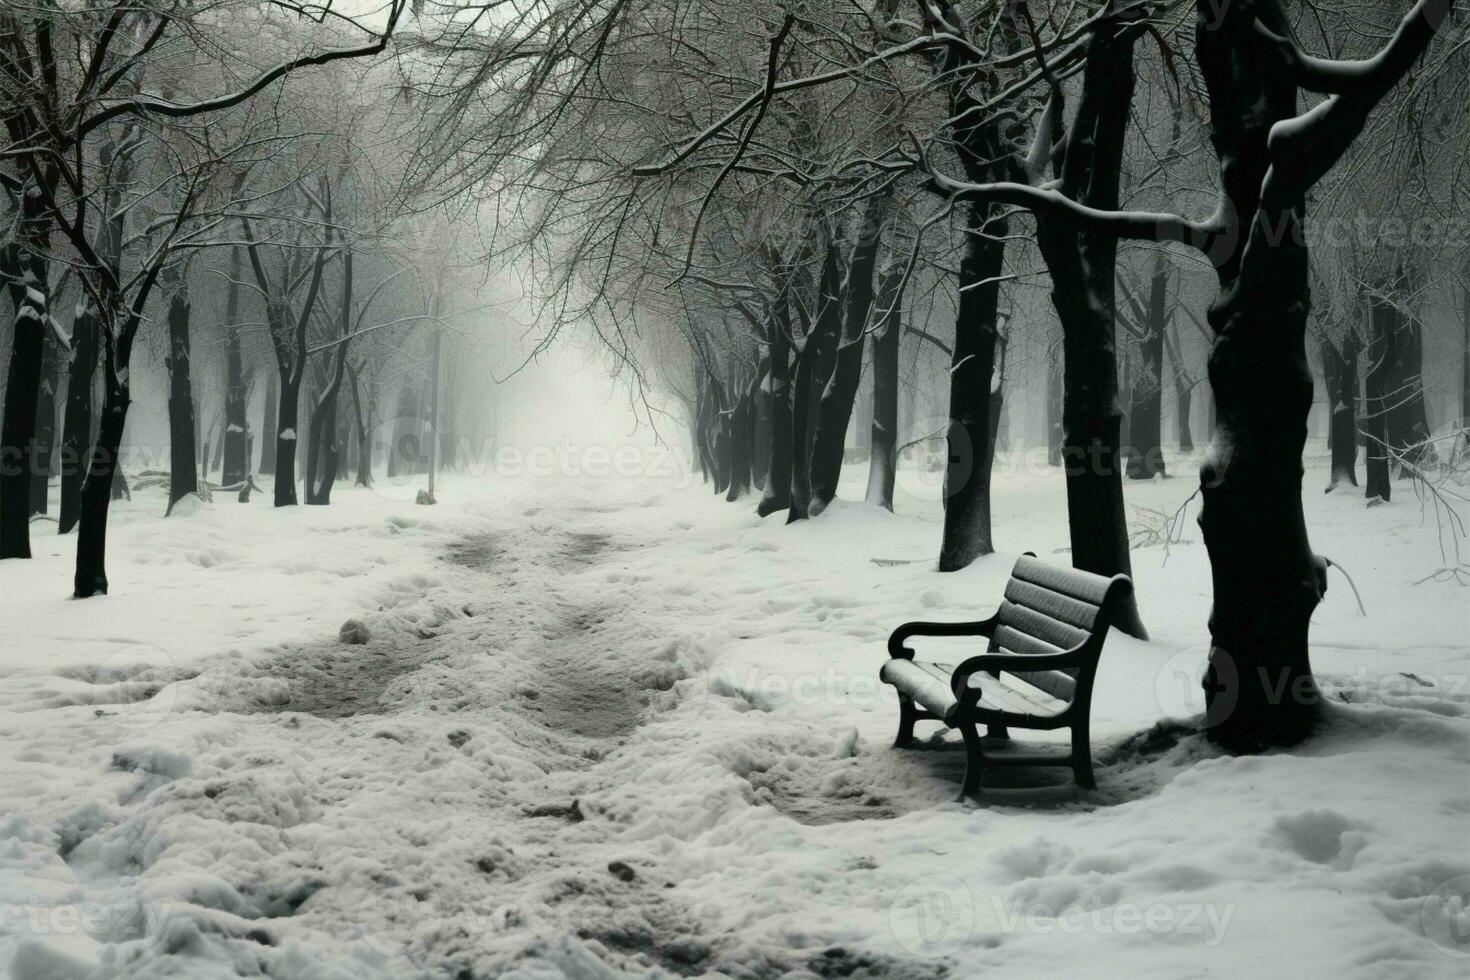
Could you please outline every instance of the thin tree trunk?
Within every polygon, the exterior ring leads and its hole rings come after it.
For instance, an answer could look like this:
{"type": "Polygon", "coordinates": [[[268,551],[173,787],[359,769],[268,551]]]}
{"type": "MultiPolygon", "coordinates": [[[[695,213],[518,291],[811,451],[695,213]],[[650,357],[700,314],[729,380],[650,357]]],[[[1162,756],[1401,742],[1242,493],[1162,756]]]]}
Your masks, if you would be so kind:
{"type": "Polygon", "coordinates": [[[1064,429],[1063,414],[1064,396],[1062,363],[1059,357],[1049,359],[1047,371],[1047,457],[1049,465],[1058,466],[1062,465],[1062,452],[1064,429]]]}
{"type": "Polygon", "coordinates": [[[56,428],[57,417],[56,398],[60,380],[61,345],[53,330],[47,329],[44,334],[41,383],[38,398],[35,443],[35,463],[32,474],[31,514],[44,514],[48,512],[48,504],[50,477],[55,464],[56,428]]]}
{"type": "Polygon", "coordinates": [[[881,322],[873,337],[872,350],[873,393],[869,475],[866,496],[867,503],[890,511],[894,509],[899,424],[898,412],[899,359],[902,331],[902,290],[906,264],[895,260],[883,271],[879,292],[878,305],[881,322]]]}
{"type": "Polygon", "coordinates": [[[263,405],[263,419],[261,431],[264,437],[261,450],[261,458],[258,472],[263,475],[273,475],[276,469],[277,433],[277,412],[280,401],[278,376],[273,372],[268,379],[263,405]]]}
{"type": "Polygon", "coordinates": [[[353,399],[357,446],[357,464],[355,486],[370,487],[372,480],[371,472],[372,454],[369,442],[368,421],[371,417],[371,409],[365,412],[361,395],[358,368],[348,367],[353,399]]]}
{"type": "Polygon", "coordinates": [[[1460,405],[1460,424],[1462,428],[1470,426],[1470,270],[1466,270],[1467,281],[1462,287],[1462,321],[1463,339],[1462,362],[1462,383],[1460,405]]]}
{"type": "Polygon", "coordinates": [[[21,194],[23,213],[19,236],[6,262],[14,313],[11,355],[8,367],[3,420],[0,424],[0,558],[30,558],[29,519],[35,458],[35,436],[43,365],[46,321],[49,313],[47,256],[49,252],[49,217],[43,213],[40,191],[28,184],[21,194]]]}
{"type": "Polygon", "coordinates": [[[724,416],[724,425],[728,434],[726,442],[729,455],[727,466],[729,477],[726,498],[727,502],[735,502],[750,492],[750,445],[752,400],[748,390],[739,397],[734,408],[724,416]]]}
{"type": "Polygon", "coordinates": [[[1152,479],[1166,472],[1162,449],[1162,396],[1164,335],[1167,328],[1170,269],[1164,253],[1160,250],[1156,255],[1151,281],[1146,328],[1148,333],[1139,343],[1141,369],[1132,386],[1129,430],[1128,477],[1132,479],[1152,479]]]}
{"type": "Polygon", "coordinates": [[[1358,397],[1357,364],[1357,336],[1355,331],[1349,329],[1344,335],[1341,351],[1329,341],[1324,339],[1320,346],[1324,377],[1330,412],[1328,439],[1331,460],[1329,484],[1325,489],[1326,493],[1345,483],[1354,487],[1358,486],[1355,471],[1357,448],[1356,406],[1358,397]]]}
{"type": "Polygon", "coordinates": [[[126,383],[113,376],[106,378],[98,437],[90,456],[87,476],[82,489],[74,584],[74,597],[85,598],[108,592],[108,582],[105,565],[107,524],[111,500],[115,498],[114,486],[121,477],[120,455],[122,438],[130,400],[126,383]]]}
{"type": "Polygon", "coordinates": [[[1426,443],[1430,436],[1422,374],[1423,347],[1422,322],[1416,314],[1401,314],[1398,319],[1397,343],[1392,344],[1397,352],[1390,381],[1391,391],[1386,421],[1389,445],[1408,463],[1417,464],[1432,455],[1432,447],[1426,443]]]}
{"type": "Polygon", "coordinates": [[[938,570],[955,571],[968,566],[976,558],[993,552],[990,483],[994,447],[991,438],[991,389],[995,365],[1000,279],[1004,263],[1004,240],[1009,225],[1005,217],[987,217],[987,207],[975,207],[970,220],[984,229],[968,233],[960,269],[960,298],[950,376],[950,419],[946,434],[947,457],[944,484],[946,502],[938,570]]]}
{"type": "Polygon", "coordinates": [[[824,254],[816,313],[810,333],[798,358],[793,395],[793,463],[788,523],[808,518],[812,494],[811,486],[813,450],[820,396],[833,369],[842,328],[841,243],[834,233],[829,238],[824,254]]]}
{"type": "Polygon", "coordinates": [[[348,341],[352,327],[354,291],[353,266],[353,251],[349,248],[344,250],[342,292],[339,308],[340,330],[332,375],[316,404],[312,414],[305,490],[307,505],[329,505],[332,488],[337,477],[339,451],[337,418],[338,412],[338,396],[345,373],[348,341]]]}
{"type": "Polygon", "coordinates": [[[298,503],[295,474],[299,438],[298,415],[300,391],[300,379],[281,378],[280,382],[275,434],[274,507],[293,506],[298,503]]]}
{"type": "Polygon", "coordinates": [[[251,472],[248,448],[251,440],[248,422],[248,391],[244,374],[239,318],[240,282],[242,274],[240,248],[231,248],[230,279],[226,294],[225,327],[225,427],[221,476],[221,485],[230,486],[247,482],[251,472]]]}
{"type": "Polygon", "coordinates": [[[93,391],[98,349],[97,324],[90,306],[83,306],[74,320],[63,431],[59,533],[68,534],[76,525],[80,516],[82,489],[88,463],[88,450],[91,444],[93,391]]]}
{"type": "Polygon", "coordinates": [[[1396,344],[1398,309],[1378,298],[1369,298],[1370,339],[1367,352],[1369,364],[1364,380],[1365,397],[1363,431],[1366,439],[1365,454],[1365,498],[1378,498],[1386,502],[1392,498],[1388,446],[1388,397],[1396,356],[1396,344]]]}
{"type": "Polygon", "coordinates": [[[815,420],[811,461],[811,497],[808,507],[809,516],[818,516],[835,498],[843,464],[847,434],[861,377],[867,333],[867,322],[875,294],[874,272],[891,195],[891,189],[869,198],[864,210],[843,293],[841,335],[833,360],[833,368],[820,397],[815,420]]]}
{"type": "Polygon", "coordinates": [[[782,281],[775,300],[771,320],[768,386],[769,394],[767,471],[757,512],[761,518],[789,508],[791,503],[794,431],[791,372],[790,277],[782,281]]]}
{"type": "Polygon", "coordinates": [[[1166,331],[1165,338],[1171,365],[1176,397],[1174,418],[1176,431],[1176,442],[1181,453],[1193,453],[1194,447],[1191,424],[1191,415],[1195,380],[1189,374],[1181,354],[1182,344],[1178,335],[1177,319],[1175,325],[1166,331]]]}
{"type": "MultiPolygon", "coordinates": [[[[169,332],[169,351],[166,362],[170,386],[168,409],[170,436],[170,486],[168,512],[185,496],[198,491],[198,462],[195,455],[195,422],[191,368],[190,318],[191,310],[186,279],[182,271],[176,268],[171,276],[174,280],[167,317],[169,332]]],[[[207,451],[203,457],[207,466],[207,451]]]]}

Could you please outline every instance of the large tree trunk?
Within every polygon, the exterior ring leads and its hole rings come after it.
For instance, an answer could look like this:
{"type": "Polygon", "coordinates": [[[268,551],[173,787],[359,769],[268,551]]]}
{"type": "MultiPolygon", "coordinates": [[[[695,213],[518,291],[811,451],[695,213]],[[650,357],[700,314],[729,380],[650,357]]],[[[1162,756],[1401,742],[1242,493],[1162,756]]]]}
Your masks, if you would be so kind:
{"type": "MultiPolygon", "coordinates": [[[[1119,394],[1116,345],[1116,240],[1109,236],[1079,234],[1073,227],[1038,215],[1038,243],[1052,278],[1052,298],[1063,328],[1063,451],[1073,567],[1103,575],[1132,574],[1122,481],[1121,432],[1123,416],[1119,394]]],[[[1105,210],[1117,208],[1124,139],[1134,83],[1133,39],[1097,32],[1089,45],[1082,99],[1068,141],[1063,174],[1064,191],[1086,205],[1105,210]]],[[[1142,639],[1147,635],[1131,592],[1115,621],[1118,628],[1142,639]]]]}
{"type": "Polygon", "coordinates": [[[994,445],[991,440],[991,393],[995,364],[1000,279],[1004,260],[1004,239],[1009,225],[1004,217],[987,217],[985,207],[976,207],[970,221],[984,228],[967,234],[959,275],[960,297],[950,375],[949,423],[946,434],[947,456],[944,484],[946,502],[938,570],[953,571],[967,567],[975,558],[993,553],[990,484],[994,445]]]}
{"type": "Polygon", "coordinates": [[[92,443],[92,412],[94,379],[98,353],[97,323],[90,307],[82,306],[75,318],[73,326],[61,455],[59,534],[69,533],[76,525],[80,516],[82,488],[88,464],[88,450],[92,443]]]}
{"type": "Polygon", "coordinates": [[[820,396],[833,369],[842,328],[842,294],[841,243],[835,234],[830,235],[824,253],[823,267],[819,283],[816,315],[802,351],[798,354],[793,395],[793,463],[788,523],[808,518],[812,492],[811,481],[814,440],[820,396]]]}
{"type": "Polygon", "coordinates": [[[1320,345],[1321,357],[1330,413],[1328,439],[1331,461],[1329,483],[1324,492],[1329,492],[1344,483],[1354,487],[1358,485],[1355,472],[1357,441],[1356,405],[1358,396],[1357,361],[1357,336],[1355,331],[1349,329],[1344,335],[1341,351],[1325,338],[1320,345]]]}
{"type": "Polygon", "coordinates": [[[878,299],[880,324],[873,337],[872,350],[873,385],[869,475],[865,502],[890,511],[894,509],[899,424],[898,412],[899,359],[902,331],[902,291],[906,269],[905,262],[893,261],[882,273],[878,299]]]}
{"type": "Polygon", "coordinates": [[[1221,289],[1208,314],[1214,335],[1208,371],[1217,411],[1217,431],[1201,469],[1202,508],[1199,520],[1212,569],[1211,651],[1204,684],[1210,737],[1235,752],[1294,743],[1309,733],[1320,702],[1307,647],[1310,617],[1326,589],[1326,563],[1310,546],[1302,506],[1302,459],[1313,388],[1304,346],[1310,304],[1309,263],[1302,221],[1313,166],[1349,143],[1372,105],[1360,95],[1345,96],[1309,145],[1300,144],[1300,131],[1286,130],[1287,145],[1272,139],[1274,125],[1298,114],[1299,94],[1291,70],[1272,42],[1254,29],[1257,20],[1279,36],[1291,33],[1286,15],[1275,0],[1222,11],[1208,0],[1199,0],[1195,47],[1210,98],[1212,135],[1226,196],[1225,213],[1235,216],[1237,234],[1222,241],[1216,267],[1221,289]]]}
{"type": "Polygon", "coordinates": [[[811,499],[808,506],[809,516],[818,516],[836,495],[844,458],[846,438],[861,377],[867,334],[867,322],[874,298],[874,272],[891,194],[891,189],[870,198],[865,206],[844,289],[840,341],[834,356],[832,372],[821,394],[815,420],[811,461],[811,499]]]}
{"type": "Polygon", "coordinates": [[[169,345],[166,363],[170,385],[168,408],[170,436],[170,486],[168,512],[181,498],[198,490],[198,462],[195,455],[195,426],[193,388],[191,376],[190,307],[186,281],[181,272],[175,272],[176,277],[168,308],[169,345]]]}
{"type": "Polygon", "coordinates": [[[1165,254],[1161,251],[1156,254],[1151,281],[1146,327],[1147,335],[1139,342],[1140,370],[1132,385],[1127,474],[1130,479],[1151,479],[1166,472],[1161,444],[1164,337],[1168,321],[1168,300],[1169,268],[1165,254]]]}

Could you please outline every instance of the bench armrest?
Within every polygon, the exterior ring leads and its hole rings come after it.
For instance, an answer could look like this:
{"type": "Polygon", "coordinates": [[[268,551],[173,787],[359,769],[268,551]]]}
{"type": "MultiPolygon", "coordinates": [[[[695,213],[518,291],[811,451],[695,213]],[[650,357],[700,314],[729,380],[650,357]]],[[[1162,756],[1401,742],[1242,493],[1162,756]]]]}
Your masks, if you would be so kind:
{"type": "Polygon", "coordinates": [[[981,689],[969,687],[969,677],[980,672],[1001,672],[1021,673],[1051,670],[1063,670],[1082,666],[1088,640],[1073,649],[1055,654],[1028,654],[988,653],[971,657],[959,664],[952,673],[951,686],[956,698],[963,702],[974,703],[981,695],[981,689]]]}
{"type": "Polygon", "coordinates": [[[997,618],[993,616],[985,620],[970,622],[948,623],[914,622],[904,624],[893,631],[888,641],[888,649],[891,657],[899,659],[913,659],[914,651],[903,644],[913,636],[945,637],[962,636],[992,636],[997,618]]]}

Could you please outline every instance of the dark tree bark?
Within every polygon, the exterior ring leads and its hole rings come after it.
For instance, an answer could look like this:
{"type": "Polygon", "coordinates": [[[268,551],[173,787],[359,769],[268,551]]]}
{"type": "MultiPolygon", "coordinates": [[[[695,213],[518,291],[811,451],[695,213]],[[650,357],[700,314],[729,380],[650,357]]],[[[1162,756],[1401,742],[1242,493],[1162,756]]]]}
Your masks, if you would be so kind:
{"type": "MultiPolygon", "coordinates": [[[[990,392],[995,364],[1000,284],[1009,225],[1005,210],[977,200],[969,204],[964,249],[959,272],[960,298],[950,372],[949,422],[946,433],[945,508],[938,570],[952,572],[993,551],[990,484],[993,452],[990,392]]],[[[991,112],[970,71],[981,67],[972,48],[950,43],[933,55],[936,71],[947,80],[952,137],[957,155],[969,181],[984,182],[1014,176],[1016,168],[1011,149],[1014,123],[1003,113],[991,112]]],[[[942,34],[965,28],[965,19],[954,3],[944,0],[924,7],[925,25],[942,34]]],[[[1014,52],[1022,43],[1008,14],[1001,22],[1001,45],[1014,52]]],[[[997,85],[988,66],[977,74],[992,78],[986,89],[997,85]]]]}
{"type": "Polygon", "coordinates": [[[946,434],[947,457],[944,484],[946,502],[938,570],[955,571],[968,566],[976,558],[993,552],[990,484],[994,446],[992,441],[991,392],[995,366],[1000,279],[1004,262],[1004,238],[1009,227],[1005,217],[987,216],[985,208],[975,208],[970,220],[981,229],[968,233],[958,279],[961,290],[950,376],[950,419],[946,434]]]}
{"type": "Polygon", "coordinates": [[[899,420],[898,415],[899,357],[903,329],[902,306],[906,267],[902,261],[894,261],[881,273],[877,304],[878,326],[873,335],[872,356],[873,385],[869,475],[866,494],[866,503],[893,511],[898,447],[899,420]]]}
{"type": "Polygon", "coordinates": [[[74,595],[79,599],[107,593],[109,585],[105,569],[107,524],[111,500],[115,497],[114,484],[121,478],[120,449],[130,399],[125,383],[120,382],[111,364],[104,364],[104,397],[97,441],[90,454],[87,476],[82,488],[74,586],[74,595]]]}
{"type": "Polygon", "coordinates": [[[1400,314],[1397,308],[1377,297],[1369,297],[1369,342],[1367,352],[1369,365],[1364,380],[1364,419],[1362,429],[1365,439],[1365,497],[1390,501],[1391,495],[1388,420],[1388,404],[1397,353],[1396,342],[1400,314]]]}
{"type": "Polygon", "coordinates": [[[68,372],[67,398],[64,417],[60,480],[61,486],[59,534],[67,534],[75,527],[80,516],[81,493],[92,436],[92,412],[94,377],[97,363],[97,324],[89,306],[82,306],[74,320],[68,372]]]}
{"type": "Polygon", "coordinates": [[[1423,347],[1422,322],[1416,314],[1404,313],[1398,319],[1394,346],[1395,352],[1389,385],[1392,393],[1388,400],[1386,424],[1388,444],[1407,464],[1416,465],[1433,456],[1433,448],[1427,443],[1430,436],[1422,376],[1423,347]]]}
{"type": "Polygon", "coordinates": [[[1235,752],[1292,744],[1310,733],[1320,701],[1307,650],[1310,616],[1326,590],[1326,561],[1310,547],[1302,507],[1302,455],[1313,388],[1304,345],[1310,307],[1309,264],[1302,224],[1306,194],[1358,138],[1371,111],[1418,59],[1449,12],[1447,0],[1420,0],[1379,57],[1345,73],[1297,57],[1289,21],[1278,0],[1222,8],[1208,0],[1197,0],[1196,53],[1209,97],[1212,134],[1231,226],[1212,248],[1221,289],[1208,314],[1215,336],[1208,367],[1218,415],[1217,434],[1201,472],[1201,528],[1211,562],[1214,600],[1210,621],[1212,645],[1205,681],[1208,726],[1212,739],[1235,752]],[[1337,93],[1300,118],[1298,80],[1337,93]]]}
{"type": "Polygon", "coordinates": [[[1047,371],[1047,458],[1049,465],[1058,466],[1062,465],[1062,454],[1064,427],[1063,416],[1064,393],[1062,365],[1058,350],[1057,355],[1049,360],[1047,371]]]}
{"type": "Polygon", "coordinates": [[[31,514],[47,514],[50,478],[55,466],[56,429],[57,413],[56,398],[60,383],[61,343],[53,329],[46,329],[44,333],[41,381],[38,397],[35,439],[35,463],[32,474],[31,514]]]}
{"type": "Polygon", "coordinates": [[[842,294],[841,241],[833,232],[826,243],[814,319],[804,346],[797,357],[793,396],[793,462],[788,523],[808,518],[812,492],[811,483],[814,440],[820,396],[833,369],[842,327],[842,294]]]}
{"type": "Polygon", "coordinates": [[[835,497],[841,474],[847,434],[861,377],[867,333],[867,322],[874,300],[874,274],[892,190],[888,189],[871,197],[865,205],[843,292],[841,335],[833,360],[833,368],[820,397],[815,419],[811,460],[811,498],[808,505],[808,516],[818,516],[835,497]]]}
{"type": "Polygon", "coordinates": [[[1466,271],[1466,281],[1462,286],[1462,324],[1463,338],[1462,361],[1462,383],[1460,405],[1461,416],[1459,422],[1461,428],[1470,427],[1470,270],[1466,271]]]}
{"type": "Polygon", "coordinates": [[[1358,397],[1358,344],[1356,331],[1350,329],[1345,332],[1340,350],[1324,337],[1320,347],[1329,411],[1328,441],[1331,461],[1329,483],[1324,492],[1328,492],[1345,483],[1354,487],[1358,486],[1355,470],[1357,450],[1357,432],[1356,409],[1358,397]]]}
{"type": "Polygon", "coordinates": [[[329,505],[332,489],[338,474],[338,396],[345,373],[348,341],[352,328],[353,284],[353,252],[349,248],[344,250],[342,296],[340,306],[340,334],[334,352],[334,366],[332,376],[320,396],[312,413],[306,484],[306,504],[311,505],[329,505]]]}
{"type": "MultiPolygon", "coordinates": [[[[1075,226],[1043,214],[1037,214],[1038,243],[1052,280],[1052,296],[1063,330],[1063,462],[1065,473],[1072,561],[1076,568],[1104,575],[1132,574],[1120,460],[1122,413],[1119,395],[1116,346],[1116,239],[1110,235],[1080,233],[1075,226]]],[[[1118,204],[1124,139],[1134,84],[1133,46],[1138,33],[1129,25],[1101,25],[1089,42],[1081,101],[1058,164],[1063,190],[1071,199],[1101,210],[1113,210],[1118,204]]],[[[1148,637],[1131,592],[1116,621],[1117,627],[1139,638],[1148,637]]]]}
{"type": "MultiPolygon", "coordinates": [[[[195,455],[196,440],[191,362],[190,324],[191,308],[186,277],[181,269],[175,267],[170,275],[172,286],[167,317],[169,333],[169,344],[166,364],[170,387],[168,406],[170,438],[170,489],[168,507],[169,513],[181,498],[198,490],[198,462],[195,455]]],[[[207,464],[207,449],[204,456],[207,464]]]]}
{"type": "Polygon", "coordinates": [[[5,266],[13,308],[13,332],[5,395],[3,422],[0,426],[0,558],[30,558],[29,522],[35,454],[35,436],[43,366],[46,320],[49,313],[48,289],[49,219],[44,212],[43,200],[32,178],[21,192],[22,214],[17,240],[6,247],[5,266]]]}
{"type": "Polygon", "coordinates": [[[1194,445],[1191,424],[1193,393],[1196,381],[1185,364],[1181,353],[1182,344],[1179,338],[1176,318],[1165,332],[1166,347],[1171,364],[1176,398],[1174,416],[1177,443],[1181,453],[1193,453],[1194,445]]]}
{"type": "Polygon", "coordinates": [[[989,436],[993,456],[995,452],[1006,450],[1009,446],[1009,423],[1004,400],[1006,357],[1009,336],[998,331],[996,349],[996,363],[989,394],[990,401],[989,414],[991,427],[989,436]]]}
{"type": "Polygon", "coordinates": [[[365,408],[360,388],[359,369],[351,364],[348,368],[353,398],[357,448],[356,458],[357,464],[355,486],[371,487],[372,452],[369,440],[369,421],[372,416],[372,407],[369,403],[365,408]]]}
{"type": "Polygon", "coordinates": [[[276,375],[272,373],[269,377],[263,403],[263,415],[261,431],[264,435],[261,450],[261,457],[258,472],[263,475],[273,475],[276,467],[276,445],[275,434],[277,430],[277,410],[279,402],[279,387],[276,375]]]}
{"type": "Polygon", "coordinates": [[[768,382],[769,399],[767,471],[757,512],[762,517],[788,509],[791,503],[793,456],[793,392],[791,376],[790,276],[781,280],[773,305],[769,341],[770,349],[768,382]]]}
{"type": "Polygon", "coordinates": [[[225,429],[223,437],[223,456],[221,462],[221,484],[227,487],[248,482],[250,478],[248,407],[248,389],[244,371],[239,318],[240,283],[242,274],[240,248],[231,248],[230,277],[226,292],[225,329],[225,429]]]}
{"type": "Polygon", "coordinates": [[[300,310],[293,317],[289,299],[297,273],[292,262],[287,262],[279,286],[270,281],[248,222],[242,221],[248,257],[257,283],[265,298],[266,320],[277,362],[279,393],[274,432],[274,506],[279,507],[297,505],[295,473],[300,440],[298,417],[302,384],[308,359],[307,328],[319,297],[324,271],[330,253],[333,234],[330,186],[324,182],[321,195],[325,233],[323,243],[315,249],[307,291],[300,310]]]}
{"type": "Polygon", "coordinates": [[[1129,432],[1127,476],[1132,479],[1151,479],[1166,472],[1162,449],[1162,408],[1164,340],[1168,319],[1170,269],[1163,252],[1157,252],[1151,278],[1144,337],[1139,340],[1140,370],[1132,386],[1129,432]]]}
{"type": "Polygon", "coordinates": [[[752,383],[752,388],[748,389],[739,396],[734,407],[724,414],[723,425],[727,435],[725,440],[729,457],[727,464],[729,479],[725,500],[735,502],[747,495],[751,489],[751,445],[753,401],[753,386],[759,384],[761,378],[757,377],[752,383]]]}
{"type": "Polygon", "coordinates": [[[724,398],[712,384],[708,420],[711,444],[711,451],[715,467],[714,492],[718,495],[726,494],[731,484],[731,428],[728,413],[722,409],[724,398]]]}

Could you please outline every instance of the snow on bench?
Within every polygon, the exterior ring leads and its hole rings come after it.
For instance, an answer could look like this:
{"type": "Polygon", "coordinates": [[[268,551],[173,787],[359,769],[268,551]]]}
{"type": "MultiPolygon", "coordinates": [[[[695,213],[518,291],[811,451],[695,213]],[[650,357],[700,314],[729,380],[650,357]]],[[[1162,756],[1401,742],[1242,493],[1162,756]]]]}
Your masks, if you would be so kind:
{"type": "Polygon", "coordinates": [[[1068,766],[1079,786],[1094,787],[1089,734],[1089,713],[1096,668],[1109,626],[1133,586],[1126,575],[1105,576],[1044,563],[1028,553],[1016,562],[997,613],[986,621],[957,623],[906,623],[894,631],[887,642],[891,658],[880,671],[880,679],[899,690],[900,722],[895,747],[910,746],[916,721],[935,720],[962,731],[967,753],[967,766],[961,800],[979,789],[984,769],[990,766],[1068,766]],[[1010,727],[1037,730],[1071,729],[1071,749],[1067,755],[986,755],[976,726],[984,723],[990,736],[1008,740],[1010,727]],[[988,638],[987,652],[964,660],[958,666],[917,660],[905,641],[916,636],[944,637],[977,636],[988,638]]]}

